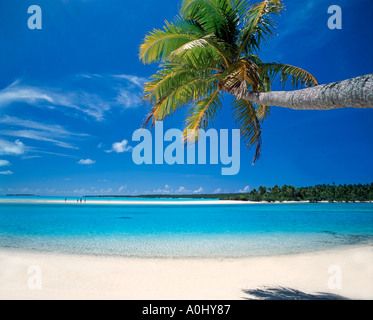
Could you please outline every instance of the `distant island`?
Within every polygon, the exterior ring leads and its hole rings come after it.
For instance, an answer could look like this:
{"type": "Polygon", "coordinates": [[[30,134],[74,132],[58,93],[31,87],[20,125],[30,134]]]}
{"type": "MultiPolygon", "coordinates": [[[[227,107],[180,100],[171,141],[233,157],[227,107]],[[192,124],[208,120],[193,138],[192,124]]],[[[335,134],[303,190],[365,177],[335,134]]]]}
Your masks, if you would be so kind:
{"type": "Polygon", "coordinates": [[[348,185],[337,185],[333,183],[332,185],[326,184],[304,187],[295,188],[294,186],[288,185],[269,187],[262,186],[247,193],[235,193],[213,194],[190,194],[186,195],[166,194],[138,195],[134,196],[128,195],[88,195],[84,198],[146,198],[169,199],[208,199],[231,200],[262,202],[304,201],[315,203],[323,201],[334,202],[368,202],[373,201],[373,183],[364,185],[360,184],[348,185]]]}

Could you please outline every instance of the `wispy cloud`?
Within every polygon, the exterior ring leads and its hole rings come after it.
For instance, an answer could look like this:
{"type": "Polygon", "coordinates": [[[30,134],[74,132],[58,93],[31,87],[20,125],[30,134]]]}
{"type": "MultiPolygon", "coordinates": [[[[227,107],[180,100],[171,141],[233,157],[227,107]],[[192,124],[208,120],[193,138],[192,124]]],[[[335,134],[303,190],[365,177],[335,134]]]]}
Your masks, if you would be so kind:
{"type": "Polygon", "coordinates": [[[135,93],[132,92],[125,89],[120,89],[118,94],[115,100],[117,104],[122,106],[126,109],[134,108],[138,107],[141,102],[141,98],[139,94],[135,93]]]}
{"type": "Polygon", "coordinates": [[[12,171],[8,170],[6,171],[0,171],[0,175],[13,175],[14,173],[12,171]]]}
{"type": "Polygon", "coordinates": [[[141,89],[142,89],[146,81],[147,83],[148,79],[143,77],[140,77],[132,75],[120,74],[122,75],[113,75],[113,77],[121,79],[123,79],[127,80],[131,83],[137,86],[141,89]]]}
{"type": "Polygon", "coordinates": [[[54,125],[36,122],[34,121],[21,119],[16,117],[6,116],[4,118],[0,119],[0,123],[11,125],[28,128],[37,130],[48,131],[48,132],[60,135],[66,135],[87,136],[83,134],[78,134],[70,132],[65,129],[60,125],[54,124],[54,125]]]}
{"type": "Polygon", "coordinates": [[[17,80],[10,85],[6,88],[0,91],[0,106],[4,106],[10,104],[14,102],[25,102],[31,104],[33,104],[41,101],[45,101],[53,104],[54,99],[44,91],[38,88],[28,86],[20,84],[20,80],[17,80]]]}
{"type": "Polygon", "coordinates": [[[5,116],[4,118],[0,119],[0,123],[12,128],[16,127],[21,128],[16,130],[13,129],[9,130],[0,130],[0,135],[10,136],[52,143],[60,147],[70,149],[79,149],[69,142],[63,141],[65,139],[74,139],[78,137],[87,137],[87,134],[83,134],[71,132],[67,131],[66,129],[59,125],[54,125],[41,123],[29,120],[20,119],[15,117],[5,116]]]}
{"type": "MultiPolygon", "coordinates": [[[[72,158],[76,159],[78,157],[68,154],[61,153],[55,152],[47,151],[40,149],[29,147],[27,147],[27,152],[32,153],[32,152],[35,153],[49,155],[55,156],[72,158]]],[[[22,159],[26,159],[39,158],[42,156],[38,155],[34,155],[32,156],[23,156],[22,159]]]]}
{"type": "Polygon", "coordinates": [[[1,130],[0,133],[2,135],[17,137],[26,138],[28,139],[52,143],[59,147],[71,149],[79,149],[71,144],[53,139],[49,138],[48,133],[46,132],[37,131],[33,130],[1,130]]]}
{"type": "MultiPolygon", "coordinates": [[[[51,85],[46,85],[42,83],[26,83],[26,81],[17,80],[10,85],[0,91],[0,107],[8,106],[14,103],[25,103],[42,108],[65,107],[57,109],[66,113],[70,110],[87,116],[99,121],[105,120],[105,114],[115,107],[125,109],[138,107],[141,102],[141,95],[143,84],[147,79],[131,75],[108,75],[86,74],[80,74],[58,82],[51,85]]],[[[74,112],[70,115],[74,116],[74,112]]]]}

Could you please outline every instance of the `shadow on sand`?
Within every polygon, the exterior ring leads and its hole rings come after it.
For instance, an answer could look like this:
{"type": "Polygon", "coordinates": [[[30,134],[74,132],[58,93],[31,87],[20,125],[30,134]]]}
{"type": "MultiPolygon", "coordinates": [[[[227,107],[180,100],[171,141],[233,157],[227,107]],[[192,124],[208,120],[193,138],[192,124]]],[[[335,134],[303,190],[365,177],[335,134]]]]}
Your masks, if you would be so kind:
{"type": "Polygon", "coordinates": [[[247,300],[349,300],[348,298],[338,295],[330,293],[319,292],[314,294],[305,293],[295,289],[282,287],[265,287],[261,288],[248,290],[244,290],[242,291],[250,297],[243,297],[247,300]]]}

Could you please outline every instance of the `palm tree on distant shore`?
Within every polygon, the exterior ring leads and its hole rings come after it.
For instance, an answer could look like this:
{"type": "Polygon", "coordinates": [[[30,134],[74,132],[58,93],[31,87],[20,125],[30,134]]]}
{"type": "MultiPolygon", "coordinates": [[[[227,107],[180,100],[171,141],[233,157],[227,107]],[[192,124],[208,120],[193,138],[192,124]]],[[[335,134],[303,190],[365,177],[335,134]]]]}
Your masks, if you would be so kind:
{"type": "Polygon", "coordinates": [[[197,140],[201,128],[205,129],[211,125],[222,105],[222,97],[226,92],[234,96],[233,113],[242,135],[249,146],[256,146],[254,162],[259,158],[261,147],[261,124],[270,113],[270,106],[277,106],[295,109],[312,110],[324,110],[347,107],[373,108],[373,74],[326,85],[320,85],[314,76],[301,68],[287,64],[263,62],[258,55],[260,48],[274,33],[276,23],[275,18],[285,9],[281,0],[269,0],[250,5],[248,0],[183,0],[180,9],[180,16],[173,22],[166,22],[163,30],[154,30],[146,36],[140,48],[140,57],[144,63],[161,62],[160,70],[145,84],[144,98],[152,107],[145,124],[162,120],[182,107],[188,107],[188,113],[184,135],[186,139],[197,140]],[[271,92],[272,85],[277,78],[284,87],[288,82],[295,88],[302,86],[304,90],[271,92]]]}

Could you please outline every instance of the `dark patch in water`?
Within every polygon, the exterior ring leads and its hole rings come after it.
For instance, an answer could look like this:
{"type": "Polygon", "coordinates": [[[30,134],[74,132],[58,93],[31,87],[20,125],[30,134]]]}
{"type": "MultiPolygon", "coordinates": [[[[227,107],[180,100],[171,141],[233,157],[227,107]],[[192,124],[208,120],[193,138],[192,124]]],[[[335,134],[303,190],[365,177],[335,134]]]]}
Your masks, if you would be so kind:
{"type": "Polygon", "coordinates": [[[323,231],[323,232],[332,236],[342,242],[346,244],[357,244],[371,241],[373,238],[373,236],[372,235],[364,234],[346,234],[329,231],[323,231]]]}
{"type": "Polygon", "coordinates": [[[128,220],[132,219],[132,217],[120,217],[117,219],[128,220]]]}

